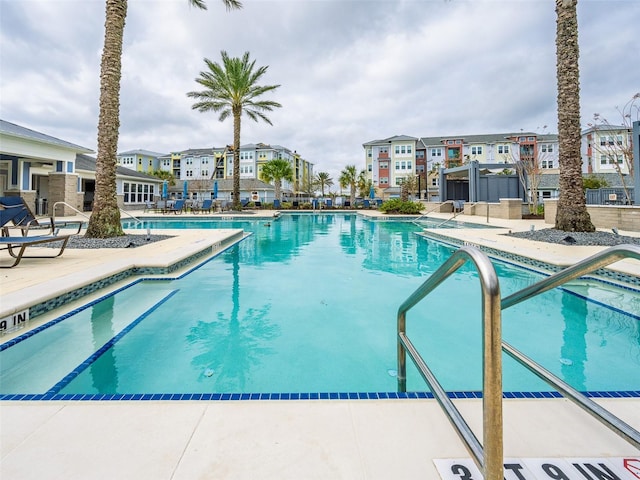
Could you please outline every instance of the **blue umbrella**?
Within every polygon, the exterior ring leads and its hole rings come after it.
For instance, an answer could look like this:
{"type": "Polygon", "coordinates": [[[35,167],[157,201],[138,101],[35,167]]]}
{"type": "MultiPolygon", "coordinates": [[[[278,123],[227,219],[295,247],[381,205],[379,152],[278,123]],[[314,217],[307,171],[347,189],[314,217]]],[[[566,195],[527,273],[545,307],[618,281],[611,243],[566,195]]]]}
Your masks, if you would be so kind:
{"type": "Polygon", "coordinates": [[[188,182],[185,180],[183,184],[183,199],[187,199],[188,195],[188,182]]]}
{"type": "Polygon", "coordinates": [[[369,196],[371,200],[375,198],[375,190],[373,186],[373,184],[370,188],[369,196]]]}
{"type": "Polygon", "coordinates": [[[165,200],[167,199],[168,195],[168,182],[166,181],[164,181],[162,187],[162,199],[165,200]]]}
{"type": "Polygon", "coordinates": [[[213,199],[217,199],[218,193],[218,184],[217,180],[215,180],[213,186],[213,199]]]}

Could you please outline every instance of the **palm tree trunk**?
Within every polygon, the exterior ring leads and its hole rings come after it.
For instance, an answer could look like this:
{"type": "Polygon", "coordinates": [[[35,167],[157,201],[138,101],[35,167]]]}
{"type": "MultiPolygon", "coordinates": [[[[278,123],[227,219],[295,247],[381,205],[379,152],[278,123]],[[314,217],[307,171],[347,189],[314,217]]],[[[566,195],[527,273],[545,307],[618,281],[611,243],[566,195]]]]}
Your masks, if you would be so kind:
{"type": "Polygon", "coordinates": [[[242,210],[242,206],[240,196],[240,143],[241,121],[241,108],[237,107],[233,107],[234,131],[234,143],[233,166],[233,210],[242,210]]]}
{"type": "Polygon", "coordinates": [[[98,152],[96,162],[96,183],[93,209],[86,235],[93,238],[105,238],[124,235],[120,221],[120,213],[117,201],[116,190],[116,176],[117,150],[119,130],[119,101],[123,37],[127,7],[127,0],[106,0],[106,9],[105,33],[101,64],[99,119],[97,140],[98,144],[98,152]]]}
{"type": "Polygon", "coordinates": [[[560,193],[555,223],[556,230],[590,232],[595,230],[587,211],[582,178],[580,145],[581,145],[579,77],[578,59],[579,55],[577,13],[577,0],[556,0],[557,26],[556,38],[557,60],[557,82],[559,157],[559,185],[560,193]]]}

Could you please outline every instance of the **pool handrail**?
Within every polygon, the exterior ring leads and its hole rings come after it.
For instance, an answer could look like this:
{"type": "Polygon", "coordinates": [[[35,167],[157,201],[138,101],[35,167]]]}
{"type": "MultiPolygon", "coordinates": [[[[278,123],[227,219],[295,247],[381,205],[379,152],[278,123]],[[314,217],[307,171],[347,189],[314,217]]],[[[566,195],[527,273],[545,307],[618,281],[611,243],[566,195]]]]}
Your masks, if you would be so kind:
{"type": "Polygon", "coordinates": [[[500,292],[498,278],[492,263],[486,254],[476,247],[466,246],[459,249],[418,288],[399,308],[397,319],[398,351],[398,390],[406,393],[406,353],[408,353],[474,460],[486,479],[503,478],[503,435],[502,390],[501,325],[500,292]],[[483,443],[481,444],[407,336],[406,331],[406,313],[430,293],[469,259],[474,263],[479,275],[482,291],[483,347],[483,443]]]}
{"type": "Polygon", "coordinates": [[[420,216],[411,220],[414,223],[419,226],[420,226],[417,222],[424,217],[426,217],[437,209],[450,202],[453,206],[453,200],[448,200],[443,202],[439,203],[434,207],[425,213],[420,215],[420,216]]]}
{"type": "MultiPolygon", "coordinates": [[[[541,379],[558,390],[565,397],[575,403],[614,432],[636,447],[640,449],[640,433],[635,429],[540,365],[506,342],[502,341],[502,349],[513,358],[541,379]]],[[[501,300],[501,311],[521,302],[610,264],[625,258],[632,258],[640,260],[640,246],[627,244],[611,247],[587,258],[565,269],[508,296],[501,300]]]]}

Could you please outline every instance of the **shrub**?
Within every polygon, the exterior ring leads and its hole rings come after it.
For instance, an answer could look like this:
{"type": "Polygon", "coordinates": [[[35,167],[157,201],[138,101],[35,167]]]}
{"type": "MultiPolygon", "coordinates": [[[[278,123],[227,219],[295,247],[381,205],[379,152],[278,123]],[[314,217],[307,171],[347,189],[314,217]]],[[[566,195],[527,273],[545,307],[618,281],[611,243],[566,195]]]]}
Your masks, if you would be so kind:
{"type": "Polygon", "coordinates": [[[403,201],[400,199],[391,199],[384,202],[380,207],[381,211],[386,214],[403,214],[412,215],[419,214],[422,209],[422,204],[417,202],[407,201],[403,201]]]}

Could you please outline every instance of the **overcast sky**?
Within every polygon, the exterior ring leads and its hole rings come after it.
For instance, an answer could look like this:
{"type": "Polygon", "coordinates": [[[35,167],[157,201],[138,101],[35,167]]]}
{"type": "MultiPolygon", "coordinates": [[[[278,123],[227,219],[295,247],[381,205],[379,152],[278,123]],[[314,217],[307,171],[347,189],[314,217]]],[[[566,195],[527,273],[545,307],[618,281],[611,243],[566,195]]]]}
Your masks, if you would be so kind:
{"type": "MultiPolygon", "coordinates": [[[[204,68],[204,57],[219,62],[221,49],[236,57],[248,51],[257,64],[270,66],[261,83],[282,86],[267,97],[283,105],[268,115],[274,126],[243,117],[241,143],[279,144],[296,151],[315,165],[315,172],[328,171],[335,179],[348,163],[364,169],[364,142],[396,135],[427,136],[528,131],[557,131],[555,61],[555,2],[551,0],[416,0],[412,1],[300,0],[278,1],[244,0],[243,10],[227,12],[220,0],[208,0],[208,11],[191,8],[186,0],[130,0],[124,39],[119,151],[145,149],[163,153],[231,144],[233,139],[232,119],[219,123],[217,114],[196,112],[185,92],[200,89],[194,80],[204,68]]],[[[100,55],[103,42],[104,0],[0,0],[0,115],[2,119],[96,150],[100,55]]],[[[578,5],[581,83],[581,111],[583,128],[597,111],[613,123],[620,123],[615,106],[623,106],[640,88],[640,51],[638,47],[640,0],[580,0],[578,5]]]]}

